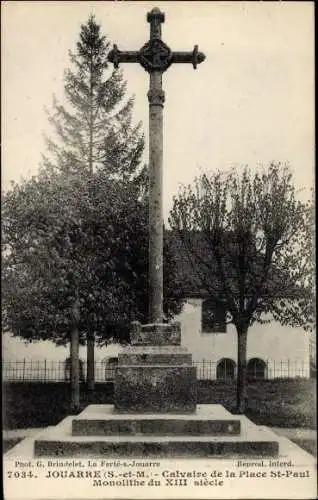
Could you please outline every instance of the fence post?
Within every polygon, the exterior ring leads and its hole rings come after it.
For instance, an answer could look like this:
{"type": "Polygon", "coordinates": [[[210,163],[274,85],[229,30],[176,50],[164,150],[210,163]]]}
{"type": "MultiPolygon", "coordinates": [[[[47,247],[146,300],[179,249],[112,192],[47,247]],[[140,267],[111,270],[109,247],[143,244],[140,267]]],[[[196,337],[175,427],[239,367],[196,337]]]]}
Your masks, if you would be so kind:
{"type": "Polygon", "coordinates": [[[24,357],[23,363],[23,367],[22,378],[23,383],[24,382],[25,376],[25,361],[26,361],[24,357]]]}
{"type": "Polygon", "coordinates": [[[46,383],[46,359],[45,357],[44,364],[44,380],[46,383]]]}

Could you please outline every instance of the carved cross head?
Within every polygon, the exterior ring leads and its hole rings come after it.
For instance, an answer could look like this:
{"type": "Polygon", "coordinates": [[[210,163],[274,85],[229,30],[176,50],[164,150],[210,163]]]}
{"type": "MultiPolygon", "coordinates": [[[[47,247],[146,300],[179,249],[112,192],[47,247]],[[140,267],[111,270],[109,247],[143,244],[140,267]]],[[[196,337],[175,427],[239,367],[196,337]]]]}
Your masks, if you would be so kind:
{"type": "Polygon", "coordinates": [[[147,15],[147,20],[150,24],[150,39],[161,38],[161,24],[164,23],[165,19],[165,15],[158,9],[160,8],[154,7],[147,15]]]}
{"type": "Polygon", "coordinates": [[[204,54],[198,51],[198,47],[196,44],[192,52],[174,52],[161,40],[161,26],[165,19],[165,14],[155,7],[147,14],[147,20],[150,24],[150,40],[138,51],[120,51],[115,44],[108,56],[108,60],[113,63],[115,68],[118,68],[120,62],[140,63],[143,68],[149,73],[158,72],[162,73],[167,70],[172,63],[191,63],[195,69],[205,58],[204,54]]]}

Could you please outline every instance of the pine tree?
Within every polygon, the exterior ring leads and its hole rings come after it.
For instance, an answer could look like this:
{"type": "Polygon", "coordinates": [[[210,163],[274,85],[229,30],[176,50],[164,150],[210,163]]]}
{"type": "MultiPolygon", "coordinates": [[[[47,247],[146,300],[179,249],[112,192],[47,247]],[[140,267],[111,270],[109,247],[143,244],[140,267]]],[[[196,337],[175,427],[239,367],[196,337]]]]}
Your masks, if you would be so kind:
{"type": "MultiPolygon", "coordinates": [[[[145,169],[139,169],[144,146],[144,139],[141,133],[141,123],[134,127],[132,123],[133,97],[125,101],[126,85],[121,72],[108,71],[107,55],[109,43],[101,33],[101,28],[91,14],[86,24],[82,25],[75,53],[69,52],[72,69],[66,69],[64,77],[64,87],[67,107],[60,103],[54,98],[53,105],[53,112],[48,113],[50,122],[56,133],[58,141],[47,139],[49,156],[43,156],[43,167],[47,169],[56,169],[69,175],[75,175],[87,170],[92,177],[97,170],[103,169],[111,178],[141,182],[139,187],[144,186],[145,169]]],[[[87,373],[88,389],[94,389],[94,335],[90,330],[87,334],[87,373]]]]}
{"type": "Polygon", "coordinates": [[[72,69],[66,69],[64,76],[64,88],[66,100],[66,105],[61,104],[54,96],[53,103],[53,112],[48,112],[49,120],[55,131],[57,138],[57,142],[47,138],[47,143],[49,155],[43,156],[42,165],[46,168],[52,169],[56,168],[64,173],[75,174],[85,170],[92,174],[98,169],[105,169],[111,178],[130,179],[135,177],[139,169],[144,146],[144,138],[141,132],[141,124],[132,125],[133,98],[125,100],[126,84],[120,71],[109,72],[107,60],[109,45],[105,37],[100,35],[100,27],[91,15],[86,25],[82,25],[79,39],[75,53],[69,52],[72,69]]]}

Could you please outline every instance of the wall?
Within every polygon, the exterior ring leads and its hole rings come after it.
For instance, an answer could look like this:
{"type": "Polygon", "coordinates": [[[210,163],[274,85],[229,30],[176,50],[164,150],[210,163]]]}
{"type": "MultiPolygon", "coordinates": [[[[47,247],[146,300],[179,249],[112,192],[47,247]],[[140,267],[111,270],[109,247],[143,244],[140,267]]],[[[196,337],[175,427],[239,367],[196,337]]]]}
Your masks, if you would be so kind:
{"type": "MultiPolygon", "coordinates": [[[[13,337],[8,334],[3,334],[2,341],[2,357],[3,361],[19,361],[24,360],[41,361],[46,359],[50,361],[63,361],[70,356],[70,350],[69,345],[65,346],[56,346],[52,341],[41,341],[29,343],[26,343],[18,337],[13,337]]],[[[109,356],[116,356],[120,347],[116,344],[111,344],[102,348],[96,347],[95,350],[95,360],[100,361],[109,356]]],[[[79,353],[80,358],[84,361],[86,360],[86,346],[80,346],[79,353]]]]}
{"type": "MultiPolygon", "coordinates": [[[[268,364],[268,378],[295,376],[309,376],[309,353],[310,338],[309,333],[300,328],[294,328],[283,326],[273,321],[264,325],[256,324],[251,327],[248,333],[247,358],[260,358],[268,364]]],[[[187,299],[182,312],[176,319],[181,322],[182,336],[182,343],[192,354],[194,362],[202,362],[202,360],[209,360],[216,364],[221,358],[230,358],[237,361],[237,337],[234,325],[227,325],[227,333],[201,333],[201,317],[202,299],[187,299]]]]}

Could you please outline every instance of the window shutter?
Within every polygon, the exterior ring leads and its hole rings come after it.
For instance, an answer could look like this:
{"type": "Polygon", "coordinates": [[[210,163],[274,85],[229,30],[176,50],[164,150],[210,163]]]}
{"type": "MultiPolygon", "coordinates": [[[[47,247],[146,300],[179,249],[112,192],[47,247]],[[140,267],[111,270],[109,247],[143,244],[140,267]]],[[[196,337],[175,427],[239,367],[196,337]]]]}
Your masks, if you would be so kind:
{"type": "Polygon", "coordinates": [[[219,301],[209,299],[202,302],[202,333],[226,333],[226,311],[224,305],[219,301]]]}

